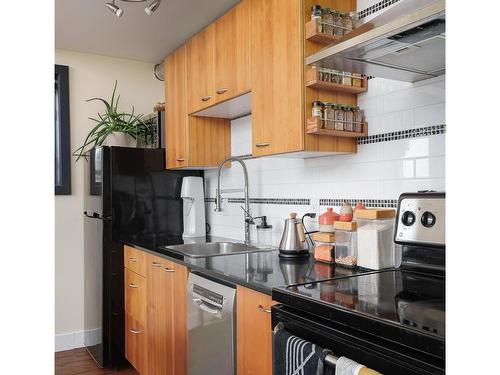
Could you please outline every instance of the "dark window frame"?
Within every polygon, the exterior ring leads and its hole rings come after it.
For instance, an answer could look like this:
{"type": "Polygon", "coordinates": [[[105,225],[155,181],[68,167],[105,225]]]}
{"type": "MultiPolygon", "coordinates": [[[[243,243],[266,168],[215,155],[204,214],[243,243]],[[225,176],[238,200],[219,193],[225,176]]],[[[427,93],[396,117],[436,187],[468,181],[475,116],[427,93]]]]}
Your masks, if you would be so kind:
{"type": "Polygon", "coordinates": [[[71,161],[70,140],[69,83],[69,70],[68,66],[60,65],[55,65],[55,119],[55,162],[54,166],[55,170],[54,182],[56,195],[71,195],[71,161]],[[57,162],[58,157],[57,152],[59,152],[59,165],[57,162]]]}

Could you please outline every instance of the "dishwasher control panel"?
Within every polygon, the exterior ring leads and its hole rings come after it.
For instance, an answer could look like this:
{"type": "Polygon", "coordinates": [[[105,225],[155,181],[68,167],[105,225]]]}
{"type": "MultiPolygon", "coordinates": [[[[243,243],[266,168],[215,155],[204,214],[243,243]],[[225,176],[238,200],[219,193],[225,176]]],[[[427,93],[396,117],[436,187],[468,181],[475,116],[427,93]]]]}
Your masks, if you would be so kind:
{"type": "Polygon", "coordinates": [[[224,299],[224,297],[220,294],[216,293],[197,284],[193,284],[193,295],[198,295],[196,296],[200,297],[210,303],[219,307],[222,307],[224,299]]]}

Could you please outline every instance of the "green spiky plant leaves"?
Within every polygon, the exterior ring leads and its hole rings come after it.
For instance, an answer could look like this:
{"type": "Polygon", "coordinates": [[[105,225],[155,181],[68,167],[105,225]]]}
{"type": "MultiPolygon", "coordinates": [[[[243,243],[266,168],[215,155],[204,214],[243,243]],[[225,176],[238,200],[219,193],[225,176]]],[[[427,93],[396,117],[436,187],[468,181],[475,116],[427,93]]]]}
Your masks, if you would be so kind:
{"type": "Polygon", "coordinates": [[[156,135],[156,130],[152,121],[142,121],[143,114],[136,114],[133,105],[131,113],[119,112],[118,106],[120,95],[116,96],[117,82],[116,80],[110,102],[101,98],[92,98],[87,100],[87,102],[95,101],[99,101],[103,103],[105,107],[105,113],[97,113],[97,118],[89,117],[89,119],[97,123],[87,136],[82,146],[81,146],[73,152],[73,156],[77,156],[77,162],[81,157],[85,157],[89,150],[97,146],[101,146],[107,137],[114,132],[118,132],[126,134],[130,136],[134,139],[140,138],[146,140],[147,143],[154,143],[156,135]]]}

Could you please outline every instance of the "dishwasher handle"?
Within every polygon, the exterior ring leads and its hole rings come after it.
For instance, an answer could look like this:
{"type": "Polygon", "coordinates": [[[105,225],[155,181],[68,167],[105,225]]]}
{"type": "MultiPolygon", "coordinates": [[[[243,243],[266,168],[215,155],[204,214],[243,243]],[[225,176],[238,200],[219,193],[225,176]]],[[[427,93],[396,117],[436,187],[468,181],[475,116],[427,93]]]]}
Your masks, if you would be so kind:
{"type": "Polygon", "coordinates": [[[193,297],[193,303],[198,307],[204,311],[208,313],[216,316],[220,318],[222,318],[221,314],[222,312],[222,308],[218,308],[202,300],[201,298],[193,297]]]}

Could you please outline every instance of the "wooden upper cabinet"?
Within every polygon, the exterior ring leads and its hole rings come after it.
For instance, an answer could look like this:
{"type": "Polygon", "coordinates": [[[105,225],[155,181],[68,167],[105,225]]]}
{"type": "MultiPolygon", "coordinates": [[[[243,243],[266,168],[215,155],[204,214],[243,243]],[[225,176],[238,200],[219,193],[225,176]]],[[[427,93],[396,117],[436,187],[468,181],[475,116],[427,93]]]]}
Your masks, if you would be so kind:
{"type": "Polygon", "coordinates": [[[297,151],[303,150],[304,128],[304,86],[302,73],[304,69],[301,8],[302,0],[275,1],[251,0],[250,7],[250,25],[251,31],[250,56],[252,100],[252,117],[253,155],[259,156],[297,151]]]}
{"type": "Polygon", "coordinates": [[[167,57],[165,61],[165,74],[166,78],[165,83],[166,119],[166,131],[167,145],[166,152],[167,168],[178,168],[187,167],[189,162],[189,150],[188,146],[189,126],[189,119],[187,113],[186,100],[187,90],[186,53],[186,46],[184,45],[167,57]]]}
{"type": "Polygon", "coordinates": [[[272,375],[272,327],[270,309],[275,302],[267,295],[238,285],[237,288],[237,352],[237,371],[238,375],[272,375]]]}
{"type": "Polygon", "coordinates": [[[250,38],[250,27],[249,22],[250,0],[243,0],[214,23],[215,73],[215,102],[221,102],[250,91],[250,75],[249,60],[250,38]]]}
{"type": "Polygon", "coordinates": [[[190,114],[212,105],[215,103],[214,80],[214,24],[211,24],[194,36],[187,44],[187,105],[188,113],[190,114]]]}

